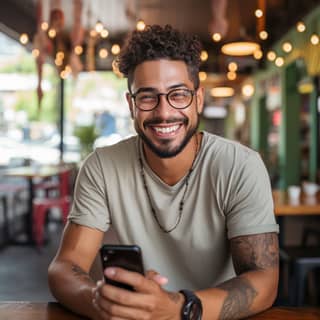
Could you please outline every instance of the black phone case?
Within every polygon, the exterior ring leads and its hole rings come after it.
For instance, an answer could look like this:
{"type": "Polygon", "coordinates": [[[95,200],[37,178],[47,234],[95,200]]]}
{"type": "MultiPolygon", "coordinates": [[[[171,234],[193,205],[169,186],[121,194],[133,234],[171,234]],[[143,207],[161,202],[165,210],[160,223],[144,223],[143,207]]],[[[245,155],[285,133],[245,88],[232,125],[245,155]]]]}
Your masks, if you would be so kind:
{"type": "MultiPolygon", "coordinates": [[[[103,245],[100,250],[100,254],[103,268],[103,270],[108,267],[119,267],[142,274],[144,274],[142,258],[141,251],[140,247],[136,245],[103,245]]],[[[126,284],[115,281],[109,279],[104,275],[105,282],[112,285],[125,289],[132,291],[134,291],[133,287],[126,284]]]]}

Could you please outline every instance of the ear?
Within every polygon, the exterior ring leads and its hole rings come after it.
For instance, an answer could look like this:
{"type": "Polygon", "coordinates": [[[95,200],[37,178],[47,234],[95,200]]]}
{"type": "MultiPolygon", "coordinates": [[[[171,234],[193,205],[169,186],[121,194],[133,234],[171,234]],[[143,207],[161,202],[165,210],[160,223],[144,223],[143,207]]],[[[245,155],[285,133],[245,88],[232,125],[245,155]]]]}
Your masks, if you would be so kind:
{"type": "Polygon", "coordinates": [[[197,113],[200,114],[201,114],[204,106],[204,99],[205,91],[203,87],[199,87],[196,92],[197,104],[197,113]]]}
{"type": "Polygon", "coordinates": [[[132,99],[130,94],[128,91],[126,94],[126,99],[130,110],[131,118],[132,119],[134,119],[134,115],[133,111],[134,113],[133,108],[134,108],[133,103],[133,99],[132,99]]]}

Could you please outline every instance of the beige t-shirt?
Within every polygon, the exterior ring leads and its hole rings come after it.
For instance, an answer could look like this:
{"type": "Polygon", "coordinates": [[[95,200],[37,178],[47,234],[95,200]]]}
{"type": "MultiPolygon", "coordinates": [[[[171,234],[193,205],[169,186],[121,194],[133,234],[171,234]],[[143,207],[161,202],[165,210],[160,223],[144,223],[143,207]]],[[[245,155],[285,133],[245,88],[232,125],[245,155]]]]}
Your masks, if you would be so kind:
{"type": "MultiPolygon", "coordinates": [[[[84,162],[76,182],[74,203],[69,218],[72,222],[105,231],[112,225],[121,243],[139,245],[142,249],[145,268],[157,270],[161,274],[169,278],[167,289],[173,290],[184,289],[196,290],[214,286],[230,278],[235,275],[231,258],[228,239],[238,236],[270,232],[278,232],[278,226],[275,222],[272,197],[269,178],[260,156],[255,152],[235,142],[204,132],[201,147],[195,162],[193,171],[190,177],[181,220],[176,229],[169,233],[161,231],[152,213],[142,179],[138,159],[138,147],[141,148],[141,140],[135,136],[114,145],[97,149],[84,162]]],[[[167,185],[153,172],[143,158],[146,179],[153,206],[162,225],[168,230],[175,225],[179,212],[179,204],[185,191],[184,178],[173,186],[167,185]]]]}

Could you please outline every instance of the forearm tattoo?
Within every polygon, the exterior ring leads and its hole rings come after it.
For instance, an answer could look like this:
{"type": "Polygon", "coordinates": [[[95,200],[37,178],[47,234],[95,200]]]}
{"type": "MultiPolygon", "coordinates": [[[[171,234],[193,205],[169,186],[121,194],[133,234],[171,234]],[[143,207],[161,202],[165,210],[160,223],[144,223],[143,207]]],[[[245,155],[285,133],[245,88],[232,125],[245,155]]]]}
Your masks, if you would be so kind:
{"type": "Polygon", "coordinates": [[[248,280],[240,277],[238,277],[225,282],[218,286],[219,288],[229,292],[223,304],[220,314],[219,319],[223,320],[230,319],[238,319],[244,316],[248,316],[250,313],[250,307],[254,299],[257,295],[257,291],[253,287],[248,280]]]}
{"type": "Polygon", "coordinates": [[[72,264],[72,270],[74,275],[81,278],[82,279],[91,283],[94,283],[93,279],[89,276],[90,275],[78,266],[79,265],[72,264]]]}
{"type": "MultiPolygon", "coordinates": [[[[241,236],[230,240],[232,257],[235,270],[237,275],[240,275],[246,272],[278,268],[279,258],[277,234],[273,233],[266,233],[262,234],[246,236],[241,236]]],[[[258,293],[249,280],[240,276],[225,282],[218,286],[221,289],[227,291],[227,297],[226,297],[221,310],[219,318],[223,320],[230,319],[237,319],[249,316],[252,312],[250,309],[253,302],[258,293]]]]}

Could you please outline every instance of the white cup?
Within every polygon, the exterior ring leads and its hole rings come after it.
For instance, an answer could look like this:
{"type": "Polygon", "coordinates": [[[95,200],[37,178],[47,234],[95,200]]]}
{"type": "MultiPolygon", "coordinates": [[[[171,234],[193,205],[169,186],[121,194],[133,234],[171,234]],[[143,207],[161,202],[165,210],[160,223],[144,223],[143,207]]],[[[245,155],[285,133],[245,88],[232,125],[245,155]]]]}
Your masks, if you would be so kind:
{"type": "Polygon", "coordinates": [[[303,191],[306,195],[310,197],[314,197],[319,189],[319,186],[315,183],[306,181],[306,182],[303,183],[303,191]]]}
{"type": "Polygon", "coordinates": [[[301,190],[300,186],[292,185],[288,187],[288,194],[290,199],[293,200],[298,200],[300,198],[301,190]]]}

